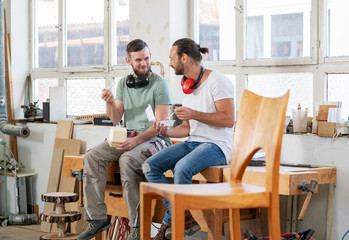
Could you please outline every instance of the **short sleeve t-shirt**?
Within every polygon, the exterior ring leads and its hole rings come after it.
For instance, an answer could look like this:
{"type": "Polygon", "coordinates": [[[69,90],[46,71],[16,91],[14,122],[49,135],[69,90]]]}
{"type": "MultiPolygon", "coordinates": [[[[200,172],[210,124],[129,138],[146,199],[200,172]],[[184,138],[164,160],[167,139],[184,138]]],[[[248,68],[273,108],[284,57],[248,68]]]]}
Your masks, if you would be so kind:
{"type": "MultiPolygon", "coordinates": [[[[192,94],[184,95],[183,100],[183,105],[197,111],[208,113],[212,113],[217,112],[215,105],[215,102],[223,99],[234,98],[234,87],[231,81],[221,73],[217,71],[212,71],[204,83],[202,83],[199,88],[195,89],[192,94]]],[[[210,142],[214,143],[220,147],[224,154],[228,163],[230,162],[232,150],[233,138],[233,128],[209,126],[196,120],[189,120],[190,130],[188,141],[206,142],[210,142]]]]}
{"type": "Polygon", "coordinates": [[[131,129],[142,132],[148,129],[153,123],[148,121],[145,111],[149,103],[152,108],[155,112],[155,105],[164,105],[171,104],[171,99],[169,87],[167,80],[163,78],[157,74],[153,72],[148,85],[144,87],[140,88],[131,88],[127,87],[126,82],[126,77],[122,78],[118,84],[115,99],[122,101],[124,105],[124,121],[126,124],[127,129],[131,129]]]}

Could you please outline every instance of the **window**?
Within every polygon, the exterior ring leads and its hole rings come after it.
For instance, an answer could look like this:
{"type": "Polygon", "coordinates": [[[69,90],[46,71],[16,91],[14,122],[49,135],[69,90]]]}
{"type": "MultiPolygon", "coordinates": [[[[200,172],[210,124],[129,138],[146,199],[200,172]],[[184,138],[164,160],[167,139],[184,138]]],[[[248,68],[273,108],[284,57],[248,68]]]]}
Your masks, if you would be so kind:
{"type": "MultiPolygon", "coordinates": [[[[99,98],[103,87],[115,81],[114,76],[125,72],[128,68],[125,61],[126,54],[125,49],[129,39],[129,0],[32,0],[31,19],[33,27],[31,34],[32,44],[31,48],[32,64],[31,72],[33,83],[34,101],[38,100],[41,108],[42,102],[49,98],[49,87],[66,87],[67,105],[67,115],[85,115],[101,113],[105,113],[105,103],[99,98]]],[[[111,90],[115,92],[114,83],[111,90]]]]}
{"type": "Polygon", "coordinates": [[[34,14],[34,39],[34,64],[33,64],[35,68],[58,68],[58,36],[59,32],[58,13],[58,0],[36,0],[36,14],[34,14]]]}
{"type": "Polygon", "coordinates": [[[348,12],[349,5],[349,1],[345,0],[327,0],[327,50],[327,56],[331,57],[340,56],[349,56],[349,47],[348,43],[349,39],[349,32],[343,29],[347,29],[347,24],[345,20],[347,16],[348,12]]]}
{"type": "Polygon", "coordinates": [[[349,97],[348,93],[349,85],[349,74],[328,74],[328,101],[333,102],[342,102],[342,119],[343,117],[345,121],[348,121],[349,113],[349,97]]]}
{"type": "Polygon", "coordinates": [[[112,29],[115,30],[113,34],[114,40],[116,47],[112,48],[113,50],[113,54],[114,58],[113,65],[118,64],[126,64],[125,58],[126,56],[126,46],[130,39],[129,38],[129,0],[119,0],[115,2],[114,6],[114,10],[113,10],[115,18],[115,27],[112,29]]]}
{"type": "Polygon", "coordinates": [[[39,78],[34,80],[34,85],[33,83],[34,89],[34,101],[38,101],[39,105],[39,109],[40,107],[42,110],[43,105],[42,103],[47,101],[49,98],[49,88],[52,87],[57,87],[58,85],[58,79],[55,79],[39,78]]]}
{"type": "Polygon", "coordinates": [[[311,54],[310,50],[311,42],[311,0],[300,1],[288,0],[281,1],[275,0],[260,1],[258,0],[247,0],[246,39],[246,59],[273,58],[296,58],[309,57],[311,54]]]}
{"type": "Polygon", "coordinates": [[[287,90],[290,89],[290,94],[287,111],[287,115],[291,116],[292,109],[297,109],[299,103],[302,109],[308,108],[308,116],[312,116],[313,110],[313,78],[312,74],[266,74],[264,75],[248,75],[248,89],[253,92],[260,95],[268,97],[278,97],[286,93],[287,90]]]}
{"type": "Polygon", "coordinates": [[[102,89],[105,88],[105,84],[104,79],[93,78],[89,79],[85,78],[86,79],[81,78],[77,79],[67,79],[67,115],[83,115],[94,114],[105,113],[105,102],[101,98],[102,89]]]}
{"type": "Polygon", "coordinates": [[[66,38],[67,66],[94,66],[103,65],[104,49],[104,1],[84,0],[70,0],[66,2],[66,38]],[[84,10],[82,12],[81,10],[82,5],[84,10]]]}
{"type": "Polygon", "coordinates": [[[234,1],[228,0],[199,0],[199,42],[202,47],[209,47],[210,53],[205,55],[207,61],[235,60],[235,18],[234,1]]]}

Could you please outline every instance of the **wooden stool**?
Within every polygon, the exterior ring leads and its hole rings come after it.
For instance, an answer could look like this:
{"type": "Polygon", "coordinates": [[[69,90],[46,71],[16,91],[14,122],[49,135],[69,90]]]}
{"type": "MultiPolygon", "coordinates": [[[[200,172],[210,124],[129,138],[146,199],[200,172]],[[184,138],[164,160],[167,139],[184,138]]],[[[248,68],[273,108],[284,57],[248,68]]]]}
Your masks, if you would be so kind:
{"type": "Polygon", "coordinates": [[[74,202],[78,201],[79,197],[76,193],[60,192],[54,192],[52,193],[47,193],[42,195],[42,201],[47,202],[56,203],[56,211],[46,212],[42,213],[40,217],[41,221],[52,223],[57,223],[58,233],[52,233],[41,236],[40,239],[77,239],[78,234],[66,233],[65,224],[80,220],[81,218],[81,213],[76,211],[69,212],[65,212],[65,208],[64,204],[67,203],[74,202]]]}

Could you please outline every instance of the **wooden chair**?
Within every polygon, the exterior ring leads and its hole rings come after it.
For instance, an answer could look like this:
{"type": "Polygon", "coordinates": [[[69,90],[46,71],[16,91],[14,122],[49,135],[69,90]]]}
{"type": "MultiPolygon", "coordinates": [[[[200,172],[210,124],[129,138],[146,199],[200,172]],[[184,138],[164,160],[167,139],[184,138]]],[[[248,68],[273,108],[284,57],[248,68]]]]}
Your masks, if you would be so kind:
{"type": "Polygon", "coordinates": [[[141,183],[140,189],[141,209],[141,239],[150,239],[151,214],[150,209],[152,199],[158,199],[165,198],[171,203],[172,213],[172,239],[183,239],[184,235],[184,214],[185,210],[194,209],[229,209],[230,226],[230,233],[231,239],[241,239],[240,226],[240,208],[268,208],[268,216],[269,234],[272,239],[280,239],[281,235],[280,230],[279,203],[279,172],[280,156],[286,110],[289,96],[289,90],[284,96],[277,98],[268,98],[257,95],[245,89],[243,96],[236,124],[230,170],[231,174],[230,182],[224,183],[198,184],[169,184],[141,183]],[[242,179],[245,170],[253,156],[260,149],[265,150],[266,170],[267,168],[265,187],[241,183],[242,179]]]}

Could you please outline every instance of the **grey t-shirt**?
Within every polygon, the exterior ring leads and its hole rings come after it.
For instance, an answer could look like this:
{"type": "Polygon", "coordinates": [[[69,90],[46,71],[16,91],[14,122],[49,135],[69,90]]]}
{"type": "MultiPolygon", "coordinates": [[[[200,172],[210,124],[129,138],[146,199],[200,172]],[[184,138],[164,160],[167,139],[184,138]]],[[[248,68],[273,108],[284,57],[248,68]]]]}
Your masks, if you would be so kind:
{"type": "Polygon", "coordinates": [[[144,87],[140,88],[131,88],[127,87],[126,82],[126,77],[122,78],[118,84],[115,98],[118,100],[123,101],[124,107],[124,120],[126,124],[127,129],[132,129],[138,131],[144,131],[148,129],[153,123],[148,121],[145,113],[145,109],[146,109],[149,103],[152,108],[155,112],[155,105],[164,105],[171,104],[171,100],[169,86],[167,80],[163,78],[157,74],[153,72],[148,85],[144,87]]]}

